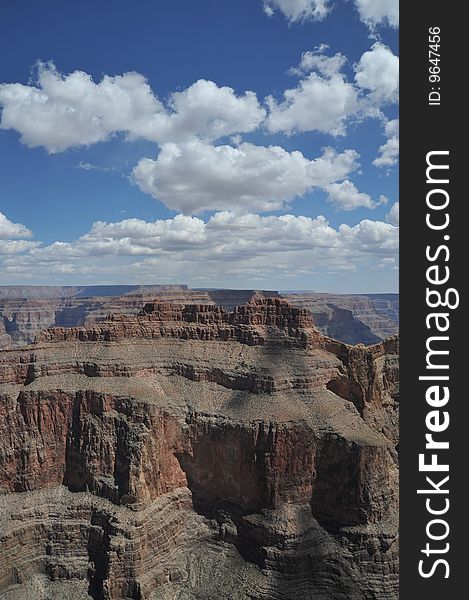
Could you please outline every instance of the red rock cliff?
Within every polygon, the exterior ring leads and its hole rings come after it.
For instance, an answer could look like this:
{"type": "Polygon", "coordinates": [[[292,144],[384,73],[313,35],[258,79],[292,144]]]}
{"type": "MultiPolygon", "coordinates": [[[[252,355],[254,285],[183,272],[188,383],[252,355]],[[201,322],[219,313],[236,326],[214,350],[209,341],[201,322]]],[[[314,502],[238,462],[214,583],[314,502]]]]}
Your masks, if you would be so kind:
{"type": "Polygon", "coordinates": [[[306,311],[290,307],[284,300],[256,299],[230,313],[216,306],[172,306],[159,302],[147,304],[138,317],[111,317],[104,323],[82,328],[49,330],[29,349],[0,352],[0,486],[3,492],[0,538],[0,589],[11,598],[23,598],[39,587],[52,598],[147,598],[198,597],[275,599],[288,598],[397,599],[397,493],[396,432],[390,415],[396,406],[397,339],[370,348],[346,346],[317,334],[306,311]]]}

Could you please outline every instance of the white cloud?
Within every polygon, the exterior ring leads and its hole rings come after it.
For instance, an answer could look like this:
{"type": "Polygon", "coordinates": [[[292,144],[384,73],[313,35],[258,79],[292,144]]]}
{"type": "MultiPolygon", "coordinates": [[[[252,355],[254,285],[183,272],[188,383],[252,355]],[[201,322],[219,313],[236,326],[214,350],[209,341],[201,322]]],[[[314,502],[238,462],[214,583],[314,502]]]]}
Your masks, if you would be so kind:
{"type": "Polygon", "coordinates": [[[393,225],[397,227],[399,226],[399,202],[396,202],[391,208],[388,214],[387,215],[386,220],[393,225]]]}
{"type": "Polygon", "coordinates": [[[180,214],[171,219],[148,222],[138,219],[129,219],[114,223],[98,222],[94,223],[90,231],[79,239],[79,246],[85,249],[87,253],[108,254],[154,254],[160,252],[169,252],[173,250],[181,251],[187,248],[193,248],[206,244],[208,240],[205,229],[205,223],[200,219],[180,214]]]}
{"type": "Polygon", "coordinates": [[[291,23],[308,20],[321,20],[325,18],[329,12],[330,8],[330,4],[329,0],[263,0],[264,11],[268,16],[272,16],[276,10],[279,10],[285,17],[291,23]]]}
{"type": "MultiPolygon", "coordinates": [[[[262,0],[264,11],[268,16],[273,16],[276,11],[280,11],[290,23],[312,20],[321,21],[329,14],[333,7],[333,3],[329,0],[262,0]]],[[[399,0],[354,0],[355,5],[361,20],[371,29],[375,29],[377,25],[388,25],[397,29],[399,22],[399,0]]]]}
{"type": "Polygon", "coordinates": [[[34,248],[38,245],[36,242],[21,240],[4,240],[0,239],[0,255],[14,255],[26,252],[34,248]]]}
{"type": "Polygon", "coordinates": [[[43,146],[50,152],[58,152],[74,146],[91,144],[108,139],[111,134],[118,131],[127,131],[143,128],[149,119],[165,119],[164,107],[153,94],[144,77],[136,73],[126,73],[120,76],[112,77],[105,75],[99,84],[94,83],[90,75],[81,71],[76,71],[66,76],[61,75],[52,64],[39,63],[38,69],[37,87],[14,84],[1,84],[0,89],[0,104],[3,108],[1,126],[5,129],[15,129],[20,132],[22,142],[30,147],[43,146]]]}
{"type": "Polygon", "coordinates": [[[211,81],[199,80],[185,90],[171,95],[166,106],[157,99],[144,76],[134,72],[112,77],[105,75],[98,84],[85,72],[77,71],[65,76],[59,73],[52,63],[39,63],[37,70],[37,86],[17,84],[0,84],[0,105],[3,109],[1,123],[2,129],[16,129],[21,135],[21,141],[30,147],[43,146],[51,153],[62,151],[75,146],[88,145],[107,140],[116,133],[123,132],[130,137],[138,137],[157,142],[184,140],[196,136],[214,139],[239,132],[249,132],[258,127],[265,117],[265,110],[261,108],[254,92],[246,92],[241,96],[237,96],[232,88],[218,86],[211,81]]]}
{"type": "Polygon", "coordinates": [[[357,92],[354,86],[345,80],[344,76],[338,73],[333,74],[329,77],[324,77],[320,73],[312,72],[305,79],[301,80],[296,88],[288,89],[283,94],[283,101],[279,103],[270,95],[266,100],[269,110],[269,115],[266,122],[267,127],[270,132],[282,131],[288,134],[297,132],[318,131],[336,136],[345,134],[345,124],[346,118],[358,110],[358,103],[357,92]]]}
{"type": "Polygon", "coordinates": [[[372,28],[379,24],[387,24],[397,29],[399,22],[399,0],[354,0],[361,19],[367,25],[372,28]]]}
{"type": "Polygon", "coordinates": [[[201,79],[197,81],[184,91],[172,93],[168,104],[171,110],[170,125],[165,136],[155,137],[158,141],[181,141],[193,136],[198,136],[213,140],[239,132],[249,132],[255,130],[265,118],[265,110],[259,106],[255,92],[247,91],[241,96],[237,96],[231,87],[218,87],[214,82],[201,79]]]}
{"type": "Polygon", "coordinates": [[[399,240],[399,229],[391,224],[378,221],[374,221],[366,219],[352,227],[348,225],[344,224],[339,227],[342,243],[346,246],[356,249],[360,252],[382,254],[397,252],[399,240]]]}
{"type": "Polygon", "coordinates": [[[38,63],[36,85],[25,85],[17,83],[0,85],[1,128],[18,130],[22,142],[30,147],[43,146],[52,154],[69,148],[102,142],[117,134],[124,134],[128,139],[141,138],[161,144],[172,142],[180,143],[195,139],[210,141],[253,131],[265,124],[268,131],[289,133],[315,131],[344,136],[347,119],[359,113],[378,116],[380,104],[397,101],[398,85],[398,59],[384,44],[376,43],[369,51],[364,53],[356,67],[355,85],[341,71],[347,59],[341,53],[325,56],[326,44],[303,53],[299,66],[291,71],[303,77],[296,87],[285,90],[280,101],[269,95],[265,101],[270,114],[260,105],[254,92],[247,91],[238,96],[232,88],[201,79],[182,91],[171,93],[165,103],[159,100],[144,77],[134,72],[113,76],[106,75],[97,83],[86,72],[76,71],[67,75],[60,74],[52,63],[38,63]]]}
{"type": "Polygon", "coordinates": [[[220,274],[228,269],[247,270],[258,268],[264,271],[278,265],[289,265],[297,275],[309,267],[326,271],[330,269],[349,270],[368,260],[381,260],[383,256],[396,256],[398,239],[398,228],[388,223],[365,220],[354,226],[344,225],[335,230],[322,215],[315,218],[293,215],[265,216],[249,213],[241,215],[228,211],[222,211],[214,215],[206,222],[199,218],[181,215],[168,219],[149,222],[138,219],[128,219],[113,223],[95,222],[90,231],[73,243],[57,242],[45,247],[32,248],[26,256],[17,256],[3,260],[6,272],[31,273],[90,273],[111,272],[127,265],[127,274],[133,271],[128,265],[153,265],[159,272],[181,276],[186,279],[201,276],[213,267],[220,274]],[[135,257],[142,257],[143,261],[132,263],[135,257]]]}
{"type": "Polygon", "coordinates": [[[314,185],[318,187],[325,187],[331,183],[344,178],[353,171],[355,171],[358,167],[359,154],[354,149],[346,149],[341,153],[337,153],[332,147],[326,147],[323,152],[323,155],[315,159],[311,167],[311,172],[315,182],[314,185]]]}
{"type": "Polygon", "coordinates": [[[89,232],[73,243],[56,242],[46,247],[31,249],[27,255],[4,258],[4,272],[10,277],[24,277],[36,273],[38,277],[59,277],[70,275],[75,282],[78,276],[94,280],[130,281],[148,279],[163,281],[222,282],[235,281],[241,285],[243,281],[264,280],[279,276],[288,279],[309,276],[315,273],[338,273],[363,268],[378,268],[387,264],[393,265],[397,254],[398,228],[388,223],[365,220],[354,226],[342,225],[337,229],[333,228],[322,215],[315,218],[294,215],[264,216],[250,213],[242,215],[223,210],[204,222],[201,218],[179,215],[171,219],[148,222],[139,219],[128,219],[114,223],[96,222],[89,232]]]}
{"type": "Polygon", "coordinates": [[[314,160],[306,159],[300,151],[289,152],[278,146],[265,147],[243,142],[237,148],[227,145],[215,146],[199,141],[182,144],[164,144],[156,160],[146,158],[141,160],[133,171],[134,179],[142,191],[150,194],[170,208],[187,213],[200,213],[206,210],[228,209],[266,211],[280,209],[296,197],[303,195],[314,187],[323,187],[344,178],[357,167],[358,154],[352,149],[338,154],[330,148],[325,149],[323,155],[314,160]]]}
{"type": "Polygon", "coordinates": [[[368,52],[364,52],[355,68],[355,80],[358,87],[368,92],[371,100],[378,102],[397,102],[399,91],[399,58],[393,54],[391,50],[380,42],[376,42],[368,52]]]}
{"type": "Polygon", "coordinates": [[[0,212],[0,239],[25,238],[23,237],[30,238],[33,234],[27,227],[22,224],[18,223],[14,223],[7,218],[4,214],[0,212]]]}
{"type": "Polygon", "coordinates": [[[96,222],[91,230],[77,241],[76,246],[80,254],[164,255],[169,254],[177,260],[184,256],[185,260],[196,261],[208,259],[225,260],[235,260],[244,256],[255,256],[260,253],[298,250],[319,247],[335,247],[339,241],[337,232],[329,226],[324,217],[312,218],[289,215],[264,217],[250,212],[242,215],[227,211],[222,211],[214,215],[206,222],[199,218],[180,214],[171,219],[148,222],[138,219],[130,219],[115,223],[96,222]]]}
{"type": "Polygon", "coordinates": [[[9,220],[4,214],[0,212],[0,256],[13,255],[24,253],[39,245],[35,242],[19,238],[31,238],[33,234],[26,226],[20,223],[15,223],[9,220]]]}
{"type": "Polygon", "coordinates": [[[117,167],[113,166],[108,167],[96,165],[83,161],[81,161],[74,167],[81,170],[90,171],[95,171],[104,172],[115,171],[117,167]]]}
{"type": "Polygon", "coordinates": [[[300,75],[314,71],[327,77],[331,77],[340,72],[347,61],[346,57],[342,53],[337,53],[333,56],[328,56],[323,53],[329,48],[327,44],[322,44],[311,51],[307,51],[302,54],[298,68],[293,68],[288,71],[292,74],[300,75]]]}
{"type": "Polygon", "coordinates": [[[250,213],[243,215],[238,215],[229,211],[223,211],[212,216],[206,226],[208,233],[223,248],[222,252],[229,256],[251,255],[259,253],[304,250],[315,248],[329,248],[337,246],[339,242],[337,231],[330,227],[326,219],[322,215],[315,218],[289,215],[275,216],[262,216],[250,213]]]}
{"type": "Polygon", "coordinates": [[[355,66],[355,83],[349,82],[341,71],[346,63],[346,57],[339,53],[332,56],[324,55],[327,45],[323,44],[314,49],[303,53],[298,67],[290,69],[290,73],[302,77],[297,86],[284,91],[282,101],[277,101],[272,95],[265,98],[269,113],[265,123],[270,132],[282,132],[289,134],[300,132],[317,131],[337,136],[346,134],[346,122],[353,117],[358,118],[368,117],[382,118],[381,105],[398,101],[398,90],[399,58],[386,46],[378,42],[365,52],[355,66]]]}
{"type": "Polygon", "coordinates": [[[379,205],[387,203],[387,197],[381,196],[378,202],[373,201],[371,197],[367,194],[359,191],[353,183],[347,179],[339,183],[333,183],[326,187],[326,191],[328,192],[328,201],[333,204],[339,209],[349,211],[362,207],[373,209],[379,205]]]}
{"type": "Polygon", "coordinates": [[[373,165],[380,167],[388,167],[392,166],[398,162],[399,152],[399,122],[397,118],[386,122],[385,125],[385,134],[387,138],[386,142],[379,147],[379,156],[373,160],[373,165]]]}

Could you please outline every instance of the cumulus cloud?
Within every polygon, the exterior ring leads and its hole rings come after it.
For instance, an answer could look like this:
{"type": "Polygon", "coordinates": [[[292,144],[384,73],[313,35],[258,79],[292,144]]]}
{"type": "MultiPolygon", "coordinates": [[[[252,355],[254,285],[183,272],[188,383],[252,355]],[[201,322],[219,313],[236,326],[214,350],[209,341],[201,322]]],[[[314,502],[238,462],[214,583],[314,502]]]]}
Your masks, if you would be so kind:
{"type": "Polygon", "coordinates": [[[322,44],[311,51],[303,52],[298,67],[290,69],[290,74],[300,75],[314,71],[327,77],[331,77],[341,71],[347,60],[343,54],[337,53],[333,56],[328,56],[324,53],[328,48],[328,44],[322,44]]]}
{"type": "Polygon", "coordinates": [[[398,82],[399,60],[387,46],[377,41],[369,51],[365,51],[355,66],[355,82],[348,81],[342,70],[346,62],[346,57],[339,53],[332,56],[325,55],[328,46],[323,44],[310,51],[304,52],[298,66],[290,69],[290,73],[301,77],[298,86],[285,90],[281,102],[270,95],[265,99],[269,112],[265,122],[267,129],[272,133],[280,131],[289,134],[300,132],[317,131],[337,136],[345,135],[347,122],[352,118],[360,118],[367,116],[383,118],[381,106],[398,101],[398,82]]]}
{"type": "Polygon", "coordinates": [[[18,254],[23,253],[37,247],[38,244],[35,242],[23,240],[6,240],[0,239],[0,255],[14,255],[18,254]]]}
{"type": "MultiPolygon", "coordinates": [[[[262,0],[264,11],[268,16],[273,16],[277,11],[281,13],[289,23],[295,23],[310,20],[317,21],[321,21],[330,13],[335,4],[328,0],[262,0]]],[[[366,24],[370,29],[374,29],[379,25],[387,25],[397,29],[399,22],[399,0],[354,0],[354,3],[362,22],[366,24]]]]}
{"type": "Polygon", "coordinates": [[[177,141],[186,139],[192,136],[198,136],[213,140],[239,132],[250,132],[257,128],[264,119],[266,113],[264,109],[260,107],[255,92],[247,91],[241,96],[237,96],[232,88],[224,86],[219,88],[214,82],[201,79],[197,81],[184,91],[173,93],[170,98],[169,105],[171,112],[169,129],[162,141],[177,141]]]}
{"type": "Polygon", "coordinates": [[[74,242],[57,242],[45,247],[32,248],[27,255],[6,257],[3,262],[6,274],[26,275],[31,273],[95,277],[100,275],[121,278],[128,281],[129,277],[155,277],[167,281],[209,281],[213,277],[219,286],[226,276],[253,279],[267,277],[280,273],[286,277],[296,277],[317,272],[332,272],[351,271],[362,265],[378,268],[385,258],[393,259],[397,256],[398,228],[389,223],[365,220],[354,226],[342,225],[337,229],[332,227],[322,215],[315,218],[294,215],[266,216],[251,213],[241,214],[221,210],[206,221],[196,217],[178,215],[174,218],[149,222],[139,219],[128,219],[117,222],[95,222],[90,231],[74,242]]]}
{"type": "Polygon", "coordinates": [[[361,20],[370,27],[373,28],[380,24],[387,24],[392,27],[397,28],[399,24],[399,0],[354,0],[361,20]]]}
{"type": "Polygon", "coordinates": [[[341,210],[350,211],[360,207],[364,207],[370,209],[375,209],[378,205],[387,203],[387,199],[385,196],[381,196],[378,202],[372,200],[372,198],[367,194],[359,191],[353,183],[348,180],[341,181],[343,182],[330,184],[326,189],[328,196],[327,200],[341,210]]]}
{"type": "Polygon", "coordinates": [[[31,238],[33,234],[31,230],[21,223],[15,223],[9,220],[4,214],[0,212],[0,256],[10,255],[14,255],[26,252],[36,247],[38,244],[35,242],[20,238],[31,238]]]}
{"type": "Polygon", "coordinates": [[[311,218],[289,215],[264,217],[257,214],[249,213],[241,215],[228,211],[222,211],[214,215],[206,222],[199,218],[180,214],[171,219],[148,222],[138,219],[131,219],[115,223],[98,222],[94,224],[90,232],[80,238],[75,246],[86,254],[124,254],[157,255],[164,256],[169,253],[178,257],[184,256],[186,260],[204,260],[211,257],[220,260],[237,260],[243,257],[255,256],[260,253],[298,250],[319,247],[335,247],[339,241],[337,231],[330,227],[324,217],[311,218]]]}
{"type": "Polygon", "coordinates": [[[17,130],[21,135],[21,141],[30,147],[43,146],[51,153],[59,152],[75,146],[88,145],[104,141],[121,131],[128,136],[142,138],[160,143],[170,140],[184,140],[196,136],[213,139],[239,132],[248,132],[256,129],[265,117],[265,110],[260,106],[254,93],[249,91],[238,97],[232,88],[218,86],[211,81],[199,80],[185,90],[171,94],[166,106],[156,97],[144,77],[134,72],[112,77],[105,75],[99,83],[95,83],[89,74],[78,70],[66,76],[59,73],[52,63],[38,63],[36,85],[24,85],[17,83],[0,85],[0,105],[2,109],[1,128],[17,130]]]}
{"type": "Polygon", "coordinates": [[[343,244],[360,252],[383,254],[397,252],[399,243],[398,228],[389,223],[365,219],[353,227],[343,223],[339,228],[339,232],[343,244]]]}
{"type": "Polygon", "coordinates": [[[270,132],[282,131],[288,134],[299,132],[316,131],[327,133],[337,136],[345,134],[345,124],[346,118],[358,110],[358,103],[357,92],[354,86],[346,80],[342,74],[335,73],[328,77],[313,71],[294,88],[288,89],[284,92],[282,101],[278,102],[270,95],[266,100],[269,112],[266,122],[267,127],[270,132]]]}
{"type": "Polygon", "coordinates": [[[314,160],[306,159],[300,151],[289,152],[278,146],[265,147],[243,142],[236,147],[226,145],[216,146],[200,141],[193,141],[182,144],[169,143],[164,145],[156,160],[146,158],[141,160],[133,171],[133,178],[143,192],[150,194],[170,208],[187,213],[200,213],[206,210],[230,209],[268,211],[282,208],[296,197],[303,195],[314,187],[323,187],[345,177],[357,167],[358,155],[354,150],[347,150],[339,154],[327,147],[321,156],[314,160]]]}
{"type": "Polygon", "coordinates": [[[336,136],[345,135],[346,120],[373,107],[376,116],[380,104],[397,101],[398,89],[398,59],[384,44],[376,43],[370,50],[364,53],[356,66],[355,82],[348,81],[342,70],[347,60],[342,54],[326,55],[327,46],[323,44],[310,51],[304,52],[298,66],[290,71],[301,78],[296,87],[285,90],[280,100],[268,95],[265,102],[269,115],[251,90],[238,95],[232,88],[201,79],[184,90],[170,94],[165,102],[160,101],[142,74],[134,72],[113,76],[106,75],[98,82],[82,70],[63,75],[51,63],[37,63],[35,83],[28,85],[13,83],[0,85],[1,128],[19,131],[23,143],[31,147],[44,146],[51,154],[71,148],[103,142],[118,134],[124,135],[127,139],[142,138],[162,145],[170,142],[181,143],[196,139],[211,141],[254,131],[264,124],[268,131],[292,134],[297,132],[318,131],[336,136]]]}
{"type": "Polygon", "coordinates": [[[78,246],[88,253],[105,254],[136,254],[143,255],[176,250],[181,251],[187,249],[192,249],[207,243],[207,237],[205,229],[205,223],[200,219],[180,214],[171,219],[148,222],[138,219],[127,219],[116,223],[98,222],[94,223],[90,231],[79,239],[78,246]]]}
{"type": "Polygon", "coordinates": [[[29,238],[33,235],[31,231],[27,227],[22,224],[18,223],[14,223],[7,218],[4,214],[0,212],[0,239],[25,238],[23,237],[29,238]]]}
{"type": "Polygon", "coordinates": [[[399,226],[399,202],[396,202],[391,208],[388,214],[387,215],[386,220],[393,225],[397,227],[399,226]]]}
{"type": "Polygon", "coordinates": [[[281,12],[290,23],[301,21],[312,20],[320,21],[326,17],[330,9],[330,4],[329,0],[263,0],[264,11],[268,16],[272,16],[277,10],[281,12]]]}
{"type": "Polygon", "coordinates": [[[88,74],[81,71],[76,71],[66,76],[61,75],[51,63],[39,63],[37,70],[37,86],[28,86],[20,84],[1,84],[0,89],[0,104],[3,108],[1,125],[3,129],[14,129],[21,133],[21,141],[30,147],[43,146],[50,152],[59,152],[73,146],[87,145],[106,140],[113,133],[117,131],[143,128],[146,121],[150,118],[156,120],[165,118],[164,107],[153,94],[144,77],[136,73],[127,73],[121,76],[111,77],[105,75],[100,83],[96,84],[88,74]]]}
{"type": "Polygon", "coordinates": [[[399,58],[393,54],[391,50],[380,42],[376,42],[371,48],[362,55],[358,63],[355,67],[355,80],[358,87],[368,92],[374,102],[397,102],[399,91],[399,58]]]}
{"type": "Polygon", "coordinates": [[[385,134],[387,139],[385,143],[379,147],[379,156],[373,160],[373,165],[380,167],[388,167],[392,166],[398,162],[399,152],[399,123],[398,119],[386,121],[385,124],[385,134]]]}

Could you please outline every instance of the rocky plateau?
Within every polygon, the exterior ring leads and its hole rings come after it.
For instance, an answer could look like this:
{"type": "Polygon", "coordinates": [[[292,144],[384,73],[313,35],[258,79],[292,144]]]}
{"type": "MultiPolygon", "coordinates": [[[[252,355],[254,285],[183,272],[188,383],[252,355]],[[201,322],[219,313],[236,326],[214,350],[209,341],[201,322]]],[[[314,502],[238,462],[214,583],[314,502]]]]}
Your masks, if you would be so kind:
{"type": "Polygon", "coordinates": [[[352,346],[326,336],[315,328],[309,309],[294,306],[274,293],[239,295],[243,303],[233,308],[226,295],[203,302],[151,300],[130,314],[115,314],[78,326],[68,323],[36,332],[34,344],[0,350],[0,598],[7,600],[121,600],[392,600],[398,598],[398,336],[367,346],[352,346]]]}
{"type": "Polygon", "coordinates": [[[20,347],[32,343],[42,330],[51,327],[83,326],[104,320],[111,314],[137,315],[143,304],[151,301],[156,297],[162,302],[182,304],[215,304],[230,310],[249,301],[252,297],[285,297],[295,306],[308,309],[313,317],[315,326],[326,335],[350,344],[364,343],[370,345],[397,333],[399,318],[398,314],[399,298],[398,294],[344,295],[321,294],[310,292],[280,294],[276,291],[219,289],[191,289],[185,285],[121,286],[72,286],[64,287],[42,286],[0,286],[0,348],[20,347]]]}

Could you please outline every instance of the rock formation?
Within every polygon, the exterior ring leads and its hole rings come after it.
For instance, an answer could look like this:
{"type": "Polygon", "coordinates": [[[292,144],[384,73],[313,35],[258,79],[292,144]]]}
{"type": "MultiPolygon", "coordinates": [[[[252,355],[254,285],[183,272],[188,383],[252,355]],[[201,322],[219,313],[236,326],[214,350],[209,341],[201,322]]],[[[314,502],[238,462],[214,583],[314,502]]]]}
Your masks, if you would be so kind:
{"type": "Polygon", "coordinates": [[[54,328],[44,331],[32,346],[0,351],[0,597],[6,600],[162,599],[279,600],[390,600],[398,598],[397,509],[398,338],[369,347],[347,345],[323,336],[314,328],[309,312],[277,298],[255,298],[231,312],[211,304],[185,305],[156,301],[147,303],[138,315],[115,315],[86,327],[54,328]]]}
{"type": "MultiPolygon", "coordinates": [[[[184,285],[126,286],[50,287],[44,286],[0,287],[0,348],[19,347],[33,342],[36,336],[44,329],[52,326],[67,327],[86,325],[104,320],[110,314],[137,315],[143,304],[158,297],[161,302],[184,304],[216,304],[228,310],[248,302],[255,297],[281,297],[277,291],[268,291],[219,289],[193,290],[184,285]]],[[[312,314],[315,326],[326,335],[353,345],[358,343],[373,344],[398,332],[398,311],[399,299],[398,294],[337,295],[302,292],[282,295],[295,306],[308,309],[312,314]]]]}
{"type": "Polygon", "coordinates": [[[144,302],[159,296],[166,301],[177,302],[211,302],[207,296],[190,290],[185,286],[164,285],[160,286],[90,286],[86,287],[22,286],[0,287],[0,348],[17,347],[33,342],[35,338],[43,329],[53,326],[71,326],[84,325],[105,319],[111,313],[137,314],[144,302]]]}
{"type": "Polygon", "coordinates": [[[292,305],[308,309],[312,314],[316,327],[326,335],[350,344],[372,344],[398,333],[399,319],[399,294],[368,294],[364,295],[334,294],[307,292],[287,293],[282,294],[292,305]]]}
{"type": "Polygon", "coordinates": [[[247,303],[253,296],[273,297],[278,296],[278,292],[249,290],[193,290],[184,285],[122,286],[85,286],[79,287],[67,286],[63,287],[45,286],[0,286],[0,348],[20,347],[33,342],[35,338],[42,330],[53,326],[66,327],[86,325],[104,320],[110,314],[137,315],[143,304],[157,297],[163,302],[178,303],[216,304],[231,310],[237,305],[247,303]]]}

